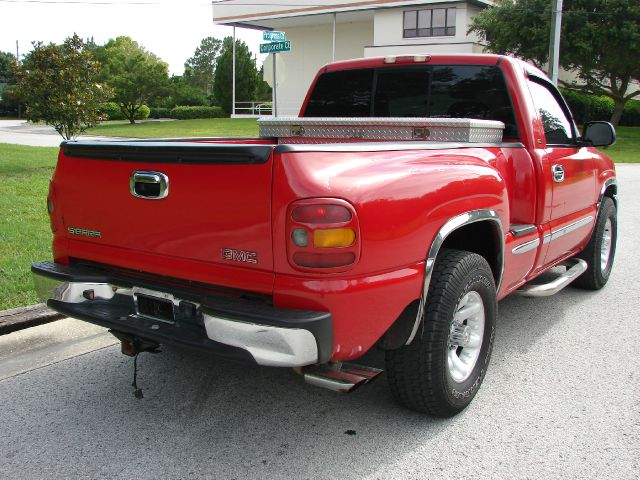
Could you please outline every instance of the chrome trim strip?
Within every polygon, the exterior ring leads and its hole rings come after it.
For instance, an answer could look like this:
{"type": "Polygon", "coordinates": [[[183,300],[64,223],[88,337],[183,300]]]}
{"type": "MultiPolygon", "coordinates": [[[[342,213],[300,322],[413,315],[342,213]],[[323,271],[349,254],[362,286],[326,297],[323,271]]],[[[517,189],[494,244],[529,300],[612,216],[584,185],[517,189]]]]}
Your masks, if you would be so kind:
{"type": "Polygon", "coordinates": [[[499,291],[500,286],[504,270],[504,231],[498,214],[495,210],[487,209],[481,209],[464,213],[452,218],[443,225],[436,235],[429,249],[427,258],[425,262],[425,275],[423,289],[416,319],[410,335],[406,343],[407,346],[412,342],[416,335],[423,316],[426,301],[426,297],[428,293],[434,264],[437,256],[445,240],[451,233],[465,225],[482,221],[489,221],[493,222],[498,226],[500,245],[499,261],[500,263],[500,272],[495,291],[499,291]]]}
{"type": "Polygon", "coordinates": [[[588,216],[559,229],[551,232],[551,234],[545,235],[545,238],[550,237],[549,241],[552,241],[580,228],[591,224],[594,218],[593,216],[588,216]]]}
{"type": "Polygon", "coordinates": [[[540,240],[541,239],[537,238],[533,240],[522,244],[512,249],[512,253],[516,255],[525,253],[535,249],[540,245],[540,240]]]}
{"type": "Polygon", "coordinates": [[[344,143],[308,144],[281,144],[274,148],[274,153],[311,152],[368,152],[391,151],[422,150],[456,149],[467,148],[524,148],[523,144],[519,142],[475,143],[461,143],[457,142],[435,143],[410,141],[408,142],[366,142],[344,143]]]}

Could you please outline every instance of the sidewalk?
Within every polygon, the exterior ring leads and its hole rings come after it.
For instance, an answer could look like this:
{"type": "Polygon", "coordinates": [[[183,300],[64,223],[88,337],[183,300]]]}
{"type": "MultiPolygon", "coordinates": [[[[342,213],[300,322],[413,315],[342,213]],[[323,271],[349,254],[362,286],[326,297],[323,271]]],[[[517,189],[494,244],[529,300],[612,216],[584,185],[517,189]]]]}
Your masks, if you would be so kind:
{"type": "MultiPolygon", "coordinates": [[[[28,124],[26,120],[0,120],[0,143],[17,144],[22,145],[48,147],[58,147],[63,140],[61,136],[51,126],[28,124]]],[[[112,140],[108,137],[96,136],[83,136],[79,137],[84,140],[112,140]]]]}

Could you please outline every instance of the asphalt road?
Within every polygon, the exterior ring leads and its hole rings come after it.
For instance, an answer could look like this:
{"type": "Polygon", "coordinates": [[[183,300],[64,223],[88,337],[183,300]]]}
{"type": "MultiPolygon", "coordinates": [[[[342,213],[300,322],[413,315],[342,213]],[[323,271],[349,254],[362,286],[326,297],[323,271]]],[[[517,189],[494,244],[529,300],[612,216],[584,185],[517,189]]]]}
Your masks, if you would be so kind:
{"type": "MultiPolygon", "coordinates": [[[[620,166],[619,242],[615,268],[608,286],[595,294],[571,288],[547,299],[508,298],[501,302],[494,355],[484,384],[470,408],[452,420],[434,419],[405,410],[394,403],[383,378],[344,397],[307,385],[289,370],[249,367],[186,351],[167,349],[160,355],[141,355],[139,381],[145,396],[139,401],[132,395],[132,360],[119,354],[119,348],[104,330],[69,319],[0,337],[0,478],[35,478],[182,478],[401,479],[550,478],[640,479],[640,305],[638,301],[640,262],[637,245],[640,237],[640,166],[620,166]]],[[[380,363],[380,354],[373,354],[370,361],[380,363]]]]}

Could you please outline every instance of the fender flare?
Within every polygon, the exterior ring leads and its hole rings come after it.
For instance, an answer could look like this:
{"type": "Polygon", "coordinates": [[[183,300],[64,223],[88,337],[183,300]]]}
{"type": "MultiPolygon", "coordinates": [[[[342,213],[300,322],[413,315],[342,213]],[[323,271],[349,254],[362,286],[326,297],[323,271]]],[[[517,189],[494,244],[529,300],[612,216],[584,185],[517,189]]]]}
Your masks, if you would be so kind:
{"type": "Polygon", "coordinates": [[[499,260],[500,267],[496,287],[496,292],[499,291],[504,271],[505,242],[504,237],[504,232],[500,218],[497,212],[491,209],[481,209],[466,212],[454,217],[449,220],[440,228],[430,246],[425,264],[425,273],[422,293],[415,322],[405,345],[410,345],[417,333],[423,316],[426,302],[426,298],[429,290],[434,265],[438,254],[447,237],[455,231],[464,226],[474,223],[486,221],[493,222],[497,227],[499,234],[500,245],[499,260]]]}

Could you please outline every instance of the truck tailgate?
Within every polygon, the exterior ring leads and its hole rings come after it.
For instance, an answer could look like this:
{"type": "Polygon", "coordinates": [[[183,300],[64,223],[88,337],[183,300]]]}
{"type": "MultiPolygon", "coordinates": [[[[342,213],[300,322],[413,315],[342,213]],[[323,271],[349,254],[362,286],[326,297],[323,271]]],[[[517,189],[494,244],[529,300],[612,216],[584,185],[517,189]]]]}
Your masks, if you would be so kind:
{"type": "MultiPolygon", "coordinates": [[[[139,259],[165,257],[174,265],[184,259],[185,271],[173,271],[173,276],[190,279],[189,265],[205,263],[215,279],[224,278],[223,272],[230,268],[267,272],[273,272],[271,221],[272,145],[239,145],[175,141],[163,142],[67,142],[63,144],[55,175],[55,188],[65,236],[71,240],[68,255],[74,258],[73,243],[92,243],[91,252],[103,248],[113,259],[113,265],[131,268],[113,252],[141,253],[139,259]]],[[[260,275],[265,281],[262,291],[271,291],[270,276],[260,275]]],[[[162,274],[150,259],[145,271],[162,274]]]]}

